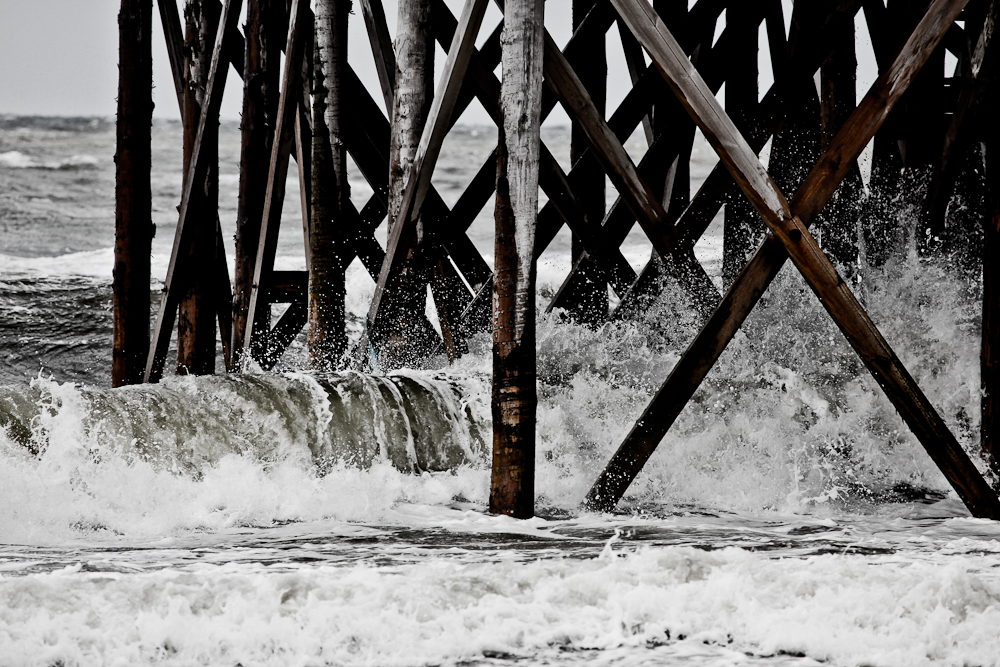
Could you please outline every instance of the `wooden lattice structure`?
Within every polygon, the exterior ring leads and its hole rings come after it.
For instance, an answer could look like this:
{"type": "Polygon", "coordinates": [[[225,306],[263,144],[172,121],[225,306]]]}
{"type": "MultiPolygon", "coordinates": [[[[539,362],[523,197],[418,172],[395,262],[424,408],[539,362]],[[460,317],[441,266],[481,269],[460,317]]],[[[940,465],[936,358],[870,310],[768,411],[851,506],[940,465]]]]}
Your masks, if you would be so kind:
{"type": "MultiPolygon", "coordinates": [[[[1000,519],[1000,502],[840,276],[857,262],[859,200],[884,201],[907,178],[927,181],[919,246],[926,254],[984,242],[983,455],[999,474],[992,435],[999,426],[1000,370],[994,367],[997,267],[990,254],[1000,238],[996,156],[988,153],[983,195],[988,203],[981,235],[947,223],[948,202],[983,166],[983,146],[993,140],[996,1],[986,0],[801,0],[794,5],[788,31],[780,0],[606,0],[573,0],[573,36],[561,50],[543,28],[541,0],[495,0],[506,20],[476,49],[487,0],[467,0],[458,19],[441,0],[403,0],[395,52],[379,0],[360,0],[384,99],[373,100],[346,59],[348,0],[250,0],[245,38],[237,26],[241,0],[187,0],[184,35],[175,0],[158,1],[185,127],[185,180],[174,246],[151,339],[141,293],[148,284],[148,128],[150,0],[123,0],[116,292],[115,384],[161,378],[176,318],[180,369],[211,373],[218,323],[228,371],[253,362],[269,369],[303,327],[309,325],[311,361],[319,368],[407,365],[441,349],[452,359],[464,353],[469,335],[492,330],[494,343],[494,481],[490,509],[525,517],[533,513],[534,397],[534,264],[565,223],[573,232],[572,269],[550,304],[588,323],[633,316],[669,282],[684,289],[705,323],[587,496],[590,507],[614,507],[788,258],[795,265],[901,415],[974,515],[1000,519]],[[235,289],[230,284],[217,213],[215,129],[229,65],[244,78],[243,142],[235,289]],[[474,98],[499,126],[499,144],[450,210],[430,182],[444,137],[474,98]],[[273,270],[286,173],[293,157],[298,168],[307,271],[273,270]],[[349,348],[344,325],[344,269],[358,257],[377,284],[363,339],[349,348]],[[633,86],[614,112],[606,112],[605,34],[617,23],[633,86]],[[694,256],[693,247],[725,204],[723,296],[694,256]],[[538,125],[559,103],[573,120],[571,168],[567,174],[538,136],[538,125]],[[855,22],[863,15],[878,63],[879,77],[856,106],[855,22]],[[466,235],[472,220],[496,195],[496,266],[491,268],[466,235]],[[692,197],[689,166],[697,127],[721,160],[692,197]],[[652,245],[654,257],[637,274],[620,250],[636,222],[652,245]],[[350,154],[375,193],[365,202],[352,202],[346,182],[345,151],[350,154]],[[757,33],[765,25],[774,84],[762,95],[757,88],[757,33]],[[440,81],[412,65],[435,40],[449,53],[440,81]],[[641,124],[649,146],[637,165],[622,144],[641,124]],[[419,95],[426,92],[417,123],[399,112],[399,95],[419,95]],[[857,159],[874,141],[871,183],[866,196],[857,159]],[[440,337],[422,312],[429,283],[439,321],[440,337]],[[384,250],[372,234],[388,215],[388,243],[384,250]],[[617,191],[617,200],[605,210],[604,175],[617,191]],[[945,50],[959,61],[953,77],[944,77],[945,50]],[[757,156],[769,141],[772,156],[766,169],[757,156]],[[271,305],[291,304],[272,325],[271,305]],[[280,49],[286,55],[283,72],[275,70],[280,49]],[[608,286],[621,302],[609,310],[608,286]],[[822,248],[808,229],[823,229],[822,248]],[[537,210],[538,187],[549,201],[537,210]],[[726,86],[725,110],[715,97],[726,86]],[[715,37],[723,11],[726,28],[715,37]],[[492,72],[503,61],[502,81],[492,72]]],[[[862,232],[883,241],[892,236],[883,219],[862,232]]]]}

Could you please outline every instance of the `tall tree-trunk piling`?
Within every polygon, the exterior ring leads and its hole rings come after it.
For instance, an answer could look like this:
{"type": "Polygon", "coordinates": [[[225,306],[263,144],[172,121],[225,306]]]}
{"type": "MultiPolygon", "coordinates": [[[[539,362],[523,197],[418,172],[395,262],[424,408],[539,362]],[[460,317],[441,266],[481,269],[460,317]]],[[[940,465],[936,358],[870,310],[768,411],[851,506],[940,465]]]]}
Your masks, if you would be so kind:
{"type": "MultiPolygon", "coordinates": [[[[397,16],[395,86],[391,119],[388,219],[391,233],[399,218],[406,188],[420,141],[434,98],[434,45],[431,0],[399,0],[397,16]]],[[[426,338],[426,287],[431,264],[418,266],[419,257],[414,253],[403,270],[407,275],[403,288],[393,295],[390,314],[393,323],[381,338],[379,349],[379,365],[385,369],[414,363],[427,350],[422,344],[426,338]]],[[[423,246],[428,242],[422,216],[416,219],[417,246],[423,246]]]]}
{"type": "MultiPolygon", "coordinates": [[[[194,268],[213,266],[216,260],[218,212],[218,119],[214,118],[208,124],[201,148],[210,164],[204,183],[196,183],[191,204],[194,214],[190,221],[193,226],[193,242],[186,263],[191,270],[186,271],[184,288],[179,304],[177,373],[182,374],[209,374],[215,371],[216,309],[214,282],[215,273],[194,268]]],[[[187,0],[184,11],[186,27],[185,36],[185,91],[183,124],[184,128],[184,173],[188,173],[193,152],[208,80],[213,48],[219,21],[219,5],[205,0],[187,0]]]]}
{"type": "Polygon", "coordinates": [[[544,0],[507,0],[502,47],[501,121],[499,136],[496,212],[496,240],[493,309],[493,365],[492,398],[493,426],[493,461],[489,511],[521,518],[531,518],[534,508],[534,474],[536,393],[535,324],[535,285],[534,236],[537,208],[540,142],[539,131],[543,68],[544,0]]]}
{"type": "Polygon", "coordinates": [[[120,44],[119,79],[116,136],[116,228],[113,303],[114,322],[112,364],[112,384],[118,386],[142,382],[146,356],[149,346],[150,260],[152,233],[151,208],[151,181],[152,63],[151,47],[152,27],[152,0],[122,0],[118,19],[120,44]]]}
{"type": "Polygon", "coordinates": [[[351,0],[318,0],[314,3],[315,27],[313,78],[313,114],[310,252],[311,258],[309,277],[309,355],[312,368],[329,369],[337,365],[346,351],[345,310],[346,287],[345,280],[347,249],[344,241],[345,217],[350,195],[347,173],[346,148],[344,139],[346,104],[343,93],[347,70],[347,38],[348,16],[351,10],[351,0]]]}
{"type": "MultiPolygon", "coordinates": [[[[235,279],[233,301],[233,335],[232,348],[238,356],[242,349],[265,198],[270,158],[280,94],[281,48],[285,37],[283,0],[248,0],[247,11],[243,106],[241,120],[241,152],[239,194],[236,233],[235,279]]],[[[260,326],[268,325],[266,315],[260,326]]],[[[235,364],[238,368],[241,360],[236,358],[235,364]]]]}
{"type": "MultiPolygon", "coordinates": [[[[756,111],[758,96],[757,66],[759,9],[756,4],[742,0],[733,0],[727,5],[726,14],[727,26],[737,27],[732,45],[734,50],[725,56],[728,62],[725,89],[725,110],[743,135],[749,136],[756,111]]],[[[734,192],[727,201],[724,214],[723,267],[723,284],[729,286],[749,259],[763,232],[763,228],[753,208],[741,192],[734,192]]]]}

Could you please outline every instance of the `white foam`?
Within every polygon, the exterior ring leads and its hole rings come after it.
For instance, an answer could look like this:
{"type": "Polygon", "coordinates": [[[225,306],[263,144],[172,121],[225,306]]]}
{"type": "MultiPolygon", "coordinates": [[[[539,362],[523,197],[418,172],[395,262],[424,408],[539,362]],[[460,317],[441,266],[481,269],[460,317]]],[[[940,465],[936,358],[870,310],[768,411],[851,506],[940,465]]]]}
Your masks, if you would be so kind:
{"type": "Polygon", "coordinates": [[[77,154],[61,160],[49,161],[44,161],[19,151],[7,151],[0,154],[0,167],[15,169],[37,169],[60,170],[98,167],[99,159],[95,156],[84,154],[77,154]]]}
{"type": "Polygon", "coordinates": [[[10,664],[102,664],[407,665],[450,664],[497,654],[543,662],[592,662],[593,650],[645,652],[659,643],[674,647],[662,656],[714,657],[716,664],[739,664],[741,651],[757,655],[800,654],[835,665],[997,665],[1000,654],[1000,579],[976,558],[954,558],[946,564],[826,555],[802,560],[773,559],[734,548],[711,553],[686,547],[650,548],[607,558],[527,561],[495,553],[489,562],[471,563],[429,556],[416,563],[381,568],[364,563],[341,566],[258,565],[254,564],[196,565],[170,570],[87,572],[82,564],[54,572],[13,577],[0,573],[0,652],[10,664]]]}

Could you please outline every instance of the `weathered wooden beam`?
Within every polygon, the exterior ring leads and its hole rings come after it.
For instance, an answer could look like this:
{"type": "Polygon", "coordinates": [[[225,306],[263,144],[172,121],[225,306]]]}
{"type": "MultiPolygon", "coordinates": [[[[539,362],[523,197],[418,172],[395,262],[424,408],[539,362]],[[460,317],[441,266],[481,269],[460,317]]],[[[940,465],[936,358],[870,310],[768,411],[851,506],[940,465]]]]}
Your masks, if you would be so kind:
{"type": "MultiPolygon", "coordinates": [[[[732,0],[727,8],[727,25],[737,27],[734,43],[727,59],[725,110],[743,135],[751,134],[758,100],[757,78],[758,42],[758,27],[762,18],[760,3],[732,0]]],[[[724,212],[723,253],[722,277],[724,286],[729,285],[752,254],[764,231],[753,208],[738,189],[731,193],[724,212]]]]}
{"type": "Polygon", "coordinates": [[[535,332],[535,287],[534,228],[537,214],[544,29],[544,0],[508,0],[505,15],[505,38],[503,42],[503,78],[500,100],[502,117],[499,129],[496,223],[496,259],[493,325],[493,458],[489,510],[494,513],[529,519],[534,513],[534,476],[536,389],[535,332]]]}
{"type": "Polygon", "coordinates": [[[396,68],[395,58],[388,30],[384,9],[380,0],[361,0],[362,12],[366,26],[386,109],[386,114],[393,114],[394,98],[394,83],[396,68]]]}
{"type": "MultiPolygon", "coordinates": [[[[651,64],[640,77],[608,123],[620,141],[624,142],[635,127],[634,103],[644,98],[646,105],[659,99],[661,125],[671,128],[682,126],[678,131],[669,131],[658,138],[643,157],[638,168],[640,173],[647,183],[666,183],[670,170],[690,149],[693,138],[693,126],[683,109],[672,96],[665,100],[657,94],[656,88],[665,84],[651,64]],[[691,131],[684,129],[684,125],[690,125],[691,131]]],[[[705,35],[708,40],[713,36],[715,15],[710,15],[710,22],[699,25],[693,23],[691,17],[696,15],[693,9],[683,27],[688,36],[683,47],[715,91],[722,86],[724,57],[719,57],[716,49],[727,55],[732,31],[728,29],[721,34],[715,49],[697,41],[696,35],[705,35]]],[[[620,247],[636,220],[624,197],[619,195],[601,224],[600,236],[608,243],[620,247]]],[[[639,279],[624,292],[615,289],[623,300],[611,315],[617,318],[629,311],[629,301],[642,296],[652,296],[649,290],[658,288],[661,282],[652,278],[658,277],[655,258],[648,263],[639,279]]],[[[549,215],[548,203],[539,216],[540,223],[536,242],[540,253],[554,237],[563,222],[549,215]]],[[[559,289],[559,294],[576,280],[577,267],[575,265],[559,289]]],[[[679,212],[679,199],[667,214],[672,223],[679,212]]],[[[721,170],[721,178],[729,180],[728,174],[721,170]]],[[[624,25],[621,33],[632,35],[624,25]]],[[[554,299],[550,308],[558,302],[554,299]]],[[[728,196],[728,189],[723,192],[728,196]]]]}
{"type": "Polygon", "coordinates": [[[209,120],[218,116],[228,68],[222,62],[222,50],[224,46],[226,31],[235,31],[239,16],[240,0],[226,0],[219,23],[219,33],[215,41],[209,75],[198,133],[191,159],[191,166],[185,181],[180,209],[180,213],[167,273],[164,283],[164,291],[152,337],[144,375],[144,382],[155,382],[160,378],[169,345],[171,331],[180,295],[174,284],[179,275],[178,266],[190,246],[193,230],[187,226],[188,216],[192,214],[191,203],[194,189],[198,183],[203,183],[208,173],[209,161],[201,151],[209,120]]]}
{"type": "Polygon", "coordinates": [[[262,288],[269,281],[274,262],[289,158],[293,143],[296,112],[301,94],[301,65],[308,33],[312,32],[312,23],[307,0],[293,0],[290,15],[289,30],[286,42],[286,54],[273,143],[271,152],[263,215],[255,258],[255,265],[240,361],[244,366],[252,359],[259,361],[267,350],[267,334],[270,329],[270,307],[262,288]]]}
{"type": "MultiPolygon", "coordinates": [[[[311,254],[310,235],[312,212],[311,176],[312,172],[311,157],[312,134],[311,115],[311,101],[312,59],[308,56],[303,58],[302,87],[302,97],[297,104],[294,131],[294,146],[297,157],[297,173],[299,185],[300,204],[306,269],[308,274],[311,267],[311,254]]],[[[306,44],[305,53],[312,52],[313,44],[306,44]]]]}
{"type": "MultiPolygon", "coordinates": [[[[821,65],[820,98],[820,150],[825,151],[856,106],[856,79],[857,61],[855,47],[855,29],[853,23],[845,22],[838,29],[833,50],[821,65]]],[[[858,219],[860,201],[864,194],[860,170],[855,163],[850,176],[844,181],[825,212],[816,223],[822,237],[824,252],[838,263],[843,270],[850,271],[856,266],[859,253],[859,239],[856,224],[858,219]]]]}
{"type": "MultiPolygon", "coordinates": [[[[359,255],[377,282],[384,254],[378,247],[379,260],[373,270],[369,261],[377,243],[370,236],[387,211],[388,200],[389,146],[389,124],[358,78],[352,73],[349,83],[350,115],[351,129],[346,137],[347,147],[359,168],[374,190],[371,205],[365,207],[373,215],[370,229],[366,223],[359,228],[356,242],[369,248],[365,255],[359,255]],[[376,210],[375,203],[381,206],[376,210]]],[[[444,229],[438,236],[462,273],[471,284],[481,281],[492,272],[488,265],[465,234],[467,227],[461,230],[463,234],[456,234],[444,229]]],[[[432,185],[425,206],[428,215],[437,220],[451,219],[446,206],[432,185]]]]}
{"type": "MultiPolygon", "coordinates": [[[[633,86],[637,85],[643,73],[647,70],[641,46],[624,24],[619,20],[619,35],[631,81],[633,86]]],[[[647,146],[652,146],[654,137],[650,115],[645,115],[642,120],[647,146]]]]}
{"type": "Polygon", "coordinates": [[[271,303],[290,303],[298,301],[307,301],[309,277],[308,271],[273,271],[266,289],[267,296],[271,303]]]}
{"type": "MultiPolygon", "coordinates": [[[[647,114],[655,87],[664,85],[654,67],[650,66],[626,96],[608,122],[619,141],[623,142],[647,114]]],[[[495,121],[499,121],[498,103],[500,84],[492,73],[493,65],[474,51],[469,66],[468,80],[474,84],[478,100],[495,121]]],[[[565,53],[571,55],[575,49],[586,43],[589,35],[606,32],[617,16],[608,3],[597,2],[577,29],[567,45],[565,53]]],[[[535,243],[535,257],[539,257],[565,222],[551,199],[538,214],[535,243]]],[[[479,325],[485,322],[489,311],[492,286],[491,280],[477,290],[472,302],[465,310],[462,317],[463,327],[470,331],[478,330],[479,325]]],[[[725,7],[726,0],[699,0],[688,13],[688,26],[700,27],[714,22],[725,7]]],[[[435,0],[435,31],[439,43],[446,44],[451,40],[455,26],[455,20],[447,6],[440,0],[435,0]]],[[[542,94],[542,116],[543,120],[556,103],[555,96],[542,94]]],[[[701,30],[685,32],[685,49],[695,49],[695,41],[701,30]]],[[[549,153],[542,150],[542,175],[548,170],[544,163],[549,153]]],[[[543,180],[540,184],[548,196],[553,197],[546,189],[546,184],[543,180]]],[[[585,154],[581,159],[591,159],[585,154]]]]}
{"type": "Polygon", "coordinates": [[[231,305],[233,300],[232,287],[225,257],[225,250],[221,227],[217,221],[216,228],[216,239],[215,244],[217,255],[213,266],[216,274],[212,285],[216,291],[214,300],[216,305],[217,317],[225,367],[228,372],[235,369],[232,344],[233,316],[231,305]]]}
{"type": "Polygon", "coordinates": [[[161,23],[167,49],[167,53],[179,107],[183,116],[184,102],[184,92],[185,85],[183,71],[184,71],[183,58],[184,34],[179,15],[176,0],[157,0],[161,23]]]}
{"type": "Polygon", "coordinates": [[[625,201],[661,257],[672,256],[676,264],[674,277],[689,291],[697,307],[707,308],[718,299],[718,293],[707,274],[691,253],[684,251],[677,242],[676,233],[659,200],[639,173],[621,143],[597,110],[582,84],[553,40],[546,33],[545,46],[545,66],[546,84],[552,88],[571,116],[579,122],[596,157],[625,201]]]}
{"type": "Polygon", "coordinates": [[[151,180],[152,66],[151,42],[152,26],[152,8],[150,0],[122,0],[118,18],[119,32],[119,82],[118,86],[115,160],[116,166],[115,253],[113,295],[114,325],[112,359],[112,383],[114,387],[142,382],[145,355],[149,347],[149,330],[152,223],[151,180]]]}
{"type": "Polygon", "coordinates": [[[261,368],[266,371],[273,368],[284,352],[302,329],[308,322],[308,306],[305,300],[292,301],[271,330],[267,338],[266,348],[259,361],[261,368]]]}
{"type": "Polygon", "coordinates": [[[960,164],[959,155],[969,143],[979,107],[984,106],[988,98],[988,90],[994,78],[1000,56],[1000,49],[994,44],[995,20],[998,3],[994,0],[990,4],[987,20],[981,31],[971,58],[969,70],[962,78],[957,102],[944,138],[943,149],[937,160],[925,205],[926,226],[932,237],[944,236],[945,214],[952,195],[960,164]]]}
{"type": "MultiPolygon", "coordinates": [[[[623,291],[635,280],[636,274],[617,246],[607,243],[600,233],[598,225],[592,221],[596,218],[576,196],[568,178],[544,144],[540,148],[539,180],[557,211],[577,237],[582,251],[587,253],[592,270],[598,272],[597,277],[605,286],[609,280],[615,285],[616,290],[623,291]]],[[[540,253],[534,252],[536,260],[540,253]]],[[[607,317],[605,312],[602,319],[607,317]]]]}
{"type": "MultiPolygon", "coordinates": [[[[571,262],[580,265],[577,274],[581,279],[572,283],[572,290],[563,290],[552,303],[565,309],[574,320],[595,325],[607,319],[608,307],[607,278],[591,259],[579,234],[574,232],[571,238],[571,262]]],[[[576,49],[567,59],[585,87],[599,113],[603,116],[606,108],[607,69],[606,36],[600,33],[593,37],[585,48],[576,49]]],[[[596,221],[603,219],[605,210],[605,175],[597,163],[589,160],[569,181],[577,193],[587,218],[596,221]]],[[[574,121],[571,127],[570,161],[573,165],[589,148],[584,130],[574,121]]],[[[595,3],[594,0],[572,0],[572,19],[574,32],[579,27],[595,3]]],[[[635,273],[625,261],[630,277],[635,273]]]]}
{"type": "MultiPolygon", "coordinates": [[[[232,352],[233,313],[231,306],[233,299],[233,292],[225,256],[225,247],[220,224],[216,217],[216,250],[214,286],[215,292],[215,303],[225,365],[228,372],[235,369],[232,352]]],[[[166,40],[166,45],[181,116],[184,115],[185,80],[184,71],[184,46],[176,4],[170,0],[159,2],[161,20],[166,40]]]]}
{"type": "MultiPolygon", "coordinates": [[[[808,155],[810,140],[798,125],[803,103],[801,87],[806,85],[815,99],[812,75],[834,46],[837,33],[845,23],[851,23],[861,4],[861,0],[838,0],[819,7],[800,3],[793,12],[791,38],[774,68],[775,80],[756,109],[756,117],[747,140],[755,153],[759,153],[770,137],[775,137],[769,171],[781,187],[797,187],[801,178],[790,181],[786,172],[808,155]],[[808,26],[800,25],[806,17],[808,26]]],[[[692,248],[721,208],[738,188],[724,165],[720,162],[713,169],[692,201],[676,221],[678,233],[692,248]]],[[[618,320],[642,311],[643,303],[654,297],[660,286],[658,264],[653,260],[644,267],[633,288],[626,293],[611,317],[618,320]]],[[[722,84],[721,62],[728,54],[728,28],[710,52],[698,60],[699,71],[714,94],[722,84]]],[[[618,230],[613,237],[619,244],[631,230],[632,220],[627,217],[625,208],[616,202],[605,221],[605,228],[618,230]]]]}
{"type": "MultiPolygon", "coordinates": [[[[981,371],[981,454],[988,464],[996,479],[1000,479],[1000,125],[994,122],[987,125],[986,144],[986,177],[988,189],[986,216],[984,223],[981,371]]],[[[995,119],[1000,112],[1000,91],[994,84],[986,92],[986,98],[981,102],[985,107],[985,111],[995,119]]],[[[990,33],[997,28],[996,3],[991,3],[992,7],[986,20],[990,33]]],[[[988,30],[985,25],[982,34],[988,30]]]]}
{"type": "Polygon", "coordinates": [[[309,311],[309,365],[316,370],[331,370],[338,367],[347,349],[346,322],[346,300],[347,236],[344,232],[350,191],[347,175],[345,80],[347,76],[348,28],[349,0],[314,0],[313,112],[311,193],[309,311]]]}
{"type": "Polygon", "coordinates": [[[467,0],[446,61],[441,84],[436,94],[412,165],[407,184],[395,223],[391,228],[387,244],[386,255],[367,318],[369,336],[378,336],[378,330],[382,323],[378,319],[379,310],[391,279],[395,279],[415,245],[415,226],[430,188],[430,179],[440,151],[441,144],[449,126],[451,117],[468,65],[486,6],[486,0],[467,0]]]}
{"type": "Polygon", "coordinates": [[[257,250],[263,213],[269,166],[280,93],[280,59],[285,33],[278,26],[284,22],[284,3],[280,0],[248,0],[247,13],[243,104],[240,127],[241,138],[240,176],[235,241],[235,285],[232,309],[234,323],[232,345],[238,352],[242,350],[257,250]]]}
{"type": "MultiPolygon", "coordinates": [[[[391,120],[389,171],[388,229],[390,237],[394,227],[401,218],[399,209],[404,205],[405,190],[434,98],[434,64],[435,44],[432,33],[431,0],[399,0],[398,5],[395,50],[393,101],[391,120]]],[[[404,366],[427,356],[439,339],[425,320],[427,285],[431,280],[431,261],[417,263],[412,259],[402,271],[408,275],[407,287],[393,290],[392,313],[383,319],[391,323],[392,335],[378,335],[378,357],[380,368],[387,369],[404,366]]],[[[429,243],[425,233],[425,216],[413,214],[415,244],[426,249],[429,243]]],[[[453,346],[449,351],[450,355],[458,354],[453,346]]],[[[445,330],[445,337],[451,343],[451,338],[445,330]]]]}
{"type": "MultiPolygon", "coordinates": [[[[215,298],[217,291],[213,285],[215,274],[209,271],[188,271],[179,287],[183,291],[178,304],[176,373],[200,375],[213,373],[215,368],[216,310],[215,298]]],[[[199,121],[208,79],[214,40],[218,31],[219,7],[206,0],[186,0],[184,13],[186,26],[184,52],[183,172],[187,177],[195,141],[198,137],[199,121]]],[[[190,267],[211,266],[217,258],[216,229],[218,222],[218,116],[208,120],[201,145],[202,159],[208,164],[205,180],[194,185],[187,224],[191,230],[192,238],[184,264],[190,267]]]]}
{"type": "Polygon", "coordinates": [[[935,0],[898,55],[892,67],[880,77],[798,191],[790,207],[767,176],[759,162],[693,71],[664,27],[658,24],[641,0],[612,0],[712,143],[724,163],[771,228],[771,233],[730,290],[708,324],[703,328],[588,495],[588,503],[604,508],[617,502],[691,395],[789,255],[889,398],[974,515],[1000,518],[1000,502],[952,435],[808,233],[805,225],[820,211],[858,155],[936,47],[966,1],[962,0],[935,0]]]}

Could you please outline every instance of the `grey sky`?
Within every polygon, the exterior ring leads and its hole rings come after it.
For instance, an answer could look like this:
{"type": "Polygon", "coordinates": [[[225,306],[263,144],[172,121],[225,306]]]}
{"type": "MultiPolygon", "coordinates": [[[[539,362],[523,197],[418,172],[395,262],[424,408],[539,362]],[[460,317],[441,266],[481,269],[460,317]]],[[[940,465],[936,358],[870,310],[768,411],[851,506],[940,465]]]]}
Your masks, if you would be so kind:
{"type": "MultiPolygon", "coordinates": [[[[121,0],[0,0],[0,113],[55,115],[114,115],[117,89],[117,14],[121,0]]],[[[178,118],[178,113],[158,17],[154,11],[154,90],[157,118],[178,118]]],[[[361,14],[351,16],[350,61],[376,97],[380,99],[370,50],[361,14]]],[[[614,27],[609,35],[609,108],[613,108],[630,87],[614,27]]],[[[546,23],[555,40],[561,44],[570,36],[570,0],[549,0],[546,4],[546,23]]],[[[859,13],[859,90],[863,92],[876,76],[865,29],[859,13]]],[[[229,75],[222,113],[224,118],[238,118],[241,106],[241,84],[238,77],[229,75]]],[[[491,3],[480,37],[483,41],[499,20],[499,13],[491,3]]],[[[462,118],[465,122],[488,123],[489,117],[476,105],[462,118]]],[[[395,33],[396,0],[384,0],[391,35],[395,33]]],[[[759,79],[762,94],[771,83],[769,68],[763,61],[759,79]]],[[[445,0],[457,15],[463,0],[445,0]]],[[[565,114],[552,115],[550,122],[566,122],[565,114]]],[[[761,28],[761,55],[766,54],[766,42],[761,28]]],[[[787,17],[790,13],[791,0],[783,0],[787,17]]],[[[444,54],[439,49],[438,67],[443,66],[444,54]]]]}

